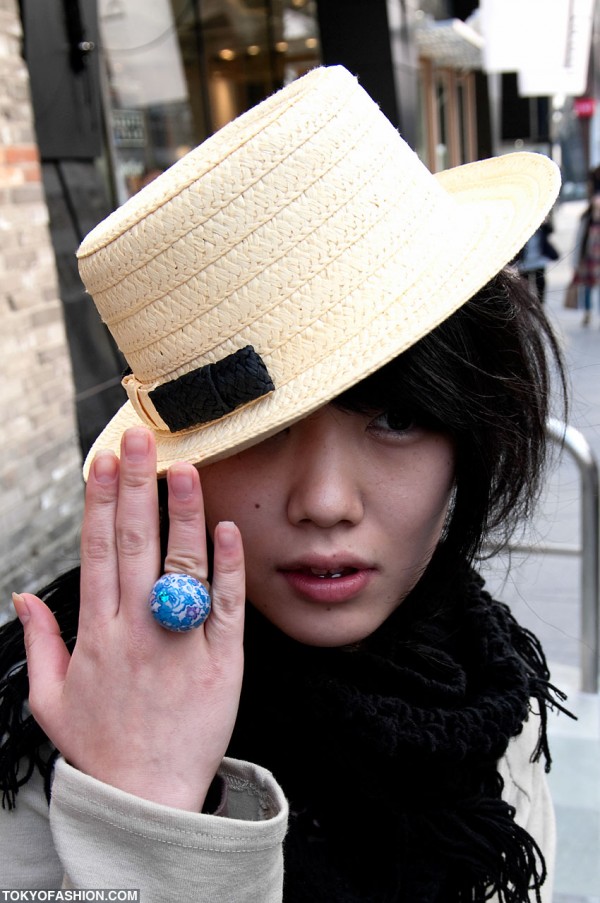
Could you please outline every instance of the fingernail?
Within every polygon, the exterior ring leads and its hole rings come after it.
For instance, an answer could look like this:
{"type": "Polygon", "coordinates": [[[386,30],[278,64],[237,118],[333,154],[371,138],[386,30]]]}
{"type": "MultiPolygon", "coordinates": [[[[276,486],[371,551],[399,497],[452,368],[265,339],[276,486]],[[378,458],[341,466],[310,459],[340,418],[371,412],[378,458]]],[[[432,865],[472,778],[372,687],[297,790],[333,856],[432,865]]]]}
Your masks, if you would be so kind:
{"type": "Polygon", "coordinates": [[[149,449],[149,435],[147,431],[143,429],[130,429],[125,432],[123,439],[125,455],[129,461],[134,462],[142,461],[147,456],[149,449]]]}
{"type": "Polygon", "coordinates": [[[117,474],[117,459],[113,452],[107,451],[99,451],[94,459],[92,467],[95,480],[99,483],[106,484],[113,482],[117,474]]]}
{"type": "Polygon", "coordinates": [[[222,549],[227,551],[231,550],[235,547],[237,540],[237,528],[233,522],[224,521],[218,523],[216,530],[218,533],[218,540],[222,549]]]}
{"type": "Polygon", "coordinates": [[[12,592],[12,599],[16,614],[22,624],[26,624],[30,618],[30,610],[26,600],[22,595],[12,592]]]}
{"type": "Polygon", "coordinates": [[[178,499],[183,500],[190,497],[193,491],[194,485],[192,472],[187,468],[183,468],[172,467],[168,473],[168,481],[169,491],[178,499]]]}

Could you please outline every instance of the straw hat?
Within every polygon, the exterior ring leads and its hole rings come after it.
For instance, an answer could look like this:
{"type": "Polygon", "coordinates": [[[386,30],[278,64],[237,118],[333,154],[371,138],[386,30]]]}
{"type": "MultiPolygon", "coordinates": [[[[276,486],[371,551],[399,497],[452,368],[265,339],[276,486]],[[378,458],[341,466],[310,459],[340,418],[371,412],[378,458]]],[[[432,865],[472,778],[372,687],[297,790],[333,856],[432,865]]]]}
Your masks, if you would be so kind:
{"type": "Polygon", "coordinates": [[[178,459],[205,464],[256,443],[315,410],[398,355],[450,315],[513,258],[550,210],[560,186],[556,165],[542,154],[516,153],[455,168],[433,177],[350,73],[338,66],[315,69],[227,125],[119,208],[89,234],[78,250],[81,277],[133,372],[123,380],[129,399],[99,436],[86,461],[100,448],[118,449],[121,435],[128,426],[145,424],[156,432],[159,474],[178,459]]]}

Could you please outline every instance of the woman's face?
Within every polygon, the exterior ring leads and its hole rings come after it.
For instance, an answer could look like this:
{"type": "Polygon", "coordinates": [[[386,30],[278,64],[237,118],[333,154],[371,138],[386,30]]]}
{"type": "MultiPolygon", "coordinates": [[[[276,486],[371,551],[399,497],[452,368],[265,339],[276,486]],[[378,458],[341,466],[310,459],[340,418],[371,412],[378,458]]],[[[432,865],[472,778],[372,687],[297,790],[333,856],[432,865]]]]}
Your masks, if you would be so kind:
{"type": "Polygon", "coordinates": [[[256,446],[200,470],[210,533],[220,520],[233,520],[241,530],[245,548],[248,599],[275,625],[295,640],[317,646],[338,646],[358,642],[373,632],[412,590],[429,561],[441,535],[453,485],[454,455],[450,438],[423,428],[400,415],[369,415],[347,412],[329,405],[256,446]]]}

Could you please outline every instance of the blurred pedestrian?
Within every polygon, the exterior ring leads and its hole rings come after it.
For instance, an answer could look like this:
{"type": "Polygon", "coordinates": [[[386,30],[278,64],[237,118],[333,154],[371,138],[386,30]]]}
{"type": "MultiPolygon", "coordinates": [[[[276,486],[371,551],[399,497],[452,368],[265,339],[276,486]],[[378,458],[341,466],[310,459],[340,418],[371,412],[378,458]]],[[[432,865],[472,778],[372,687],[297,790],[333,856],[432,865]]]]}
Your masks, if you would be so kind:
{"type": "Polygon", "coordinates": [[[588,199],[591,200],[593,195],[600,192],[600,164],[589,170],[587,186],[588,199]]]}
{"type": "Polygon", "coordinates": [[[559,256],[558,252],[550,240],[549,235],[554,231],[551,221],[547,218],[540,226],[526,243],[517,257],[517,266],[519,271],[528,283],[531,291],[539,298],[540,302],[544,304],[546,283],[545,270],[550,263],[557,260],[559,256]]]}
{"type": "Polygon", "coordinates": [[[572,283],[580,287],[579,298],[580,305],[584,311],[582,326],[586,327],[591,323],[592,303],[592,290],[600,286],[600,190],[592,196],[590,203],[582,215],[576,238],[574,255],[575,265],[572,283]]]}

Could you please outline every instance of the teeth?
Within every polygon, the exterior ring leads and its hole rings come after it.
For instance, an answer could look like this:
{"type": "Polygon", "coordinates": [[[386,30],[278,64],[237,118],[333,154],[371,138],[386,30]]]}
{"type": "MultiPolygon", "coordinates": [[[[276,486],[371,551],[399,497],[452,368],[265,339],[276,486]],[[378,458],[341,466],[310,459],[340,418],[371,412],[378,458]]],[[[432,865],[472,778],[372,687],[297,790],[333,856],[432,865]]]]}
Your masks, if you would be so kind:
{"type": "Polygon", "coordinates": [[[311,572],[313,575],[323,579],[328,578],[330,579],[342,577],[342,571],[332,571],[319,569],[315,568],[310,568],[311,572]]]}

